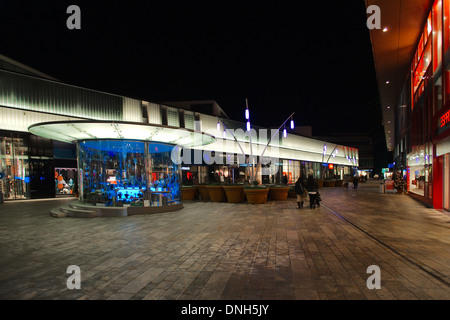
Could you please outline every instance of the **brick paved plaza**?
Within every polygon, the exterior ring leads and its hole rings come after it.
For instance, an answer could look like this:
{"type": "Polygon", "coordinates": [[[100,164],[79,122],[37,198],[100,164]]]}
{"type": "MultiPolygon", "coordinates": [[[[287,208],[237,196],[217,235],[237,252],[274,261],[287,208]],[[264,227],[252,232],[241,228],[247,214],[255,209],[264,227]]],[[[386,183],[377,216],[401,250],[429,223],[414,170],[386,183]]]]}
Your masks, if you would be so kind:
{"type": "Polygon", "coordinates": [[[450,298],[450,217],[447,213],[425,207],[406,195],[380,194],[377,180],[360,185],[358,190],[339,188],[321,188],[323,205],[315,210],[304,208],[299,210],[294,198],[260,205],[201,202],[187,202],[181,211],[148,215],[108,218],[55,218],[50,216],[50,210],[73,199],[6,202],[0,205],[0,299],[78,299],[101,300],[109,299],[190,300],[258,300],[262,299],[283,300],[336,300],[400,300],[421,299],[430,300],[450,298]],[[81,270],[81,289],[70,290],[65,286],[69,276],[66,272],[68,265],[78,265],[81,270]],[[370,265],[380,266],[381,289],[368,289],[366,282],[371,274],[365,273],[370,265]]]}

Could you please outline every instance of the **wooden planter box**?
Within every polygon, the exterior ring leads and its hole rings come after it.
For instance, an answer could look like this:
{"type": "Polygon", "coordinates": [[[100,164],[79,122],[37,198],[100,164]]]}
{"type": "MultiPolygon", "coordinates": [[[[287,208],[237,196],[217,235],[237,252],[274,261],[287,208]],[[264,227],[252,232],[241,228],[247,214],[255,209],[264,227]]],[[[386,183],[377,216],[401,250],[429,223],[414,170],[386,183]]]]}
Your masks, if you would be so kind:
{"type": "Polygon", "coordinates": [[[263,204],[267,202],[267,197],[269,190],[269,188],[243,188],[246,197],[249,204],[263,204]]]}
{"type": "Polygon", "coordinates": [[[183,186],[182,189],[182,199],[185,200],[194,200],[198,199],[198,192],[197,187],[193,186],[183,186]]]}
{"type": "Polygon", "coordinates": [[[296,198],[297,196],[296,192],[294,191],[288,191],[288,198],[296,198]]]}
{"type": "Polygon", "coordinates": [[[334,181],[336,180],[325,180],[323,184],[324,187],[335,187],[336,182],[334,181]]]}
{"type": "Polygon", "coordinates": [[[205,201],[209,201],[210,200],[209,195],[208,188],[207,190],[207,185],[198,185],[195,187],[197,187],[199,194],[200,199],[205,201]]]}
{"type": "Polygon", "coordinates": [[[324,179],[317,179],[317,183],[319,188],[322,188],[324,185],[324,179]]]}
{"type": "Polygon", "coordinates": [[[287,200],[288,195],[289,187],[270,187],[269,190],[269,198],[275,201],[282,201],[287,200]]]}
{"type": "Polygon", "coordinates": [[[208,194],[209,192],[209,197],[210,201],[215,202],[226,202],[227,200],[225,191],[222,185],[218,186],[207,186],[208,194]]]}
{"type": "Polygon", "coordinates": [[[243,186],[237,185],[235,186],[223,186],[223,188],[226,194],[227,201],[231,203],[239,203],[244,201],[245,195],[243,190],[243,186]]]}
{"type": "Polygon", "coordinates": [[[336,180],[335,186],[338,187],[342,187],[343,186],[343,182],[345,181],[341,180],[336,180]]]}

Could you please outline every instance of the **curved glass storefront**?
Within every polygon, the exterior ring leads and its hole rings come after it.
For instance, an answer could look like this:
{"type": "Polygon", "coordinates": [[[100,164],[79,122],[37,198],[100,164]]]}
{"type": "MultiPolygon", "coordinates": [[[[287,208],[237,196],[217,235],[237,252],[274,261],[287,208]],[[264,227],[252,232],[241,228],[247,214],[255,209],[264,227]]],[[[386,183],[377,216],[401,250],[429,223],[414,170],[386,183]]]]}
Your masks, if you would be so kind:
{"type": "Polygon", "coordinates": [[[173,145],[133,140],[84,140],[78,142],[79,197],[82,202],[108,207],[156,207],[177,205],[181,204],[180,182],[181,178],[181,167],[172,161],[173,145]]]}

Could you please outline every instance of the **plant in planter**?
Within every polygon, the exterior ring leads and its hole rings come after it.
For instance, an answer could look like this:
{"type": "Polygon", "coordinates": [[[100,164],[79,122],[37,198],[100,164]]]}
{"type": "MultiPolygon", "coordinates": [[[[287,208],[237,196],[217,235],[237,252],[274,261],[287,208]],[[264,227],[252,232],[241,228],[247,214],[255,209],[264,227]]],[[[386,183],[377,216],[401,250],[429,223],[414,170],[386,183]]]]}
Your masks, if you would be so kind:
{"type": "Polygon", "coordinates": [[[226,202],[227,200],[225,191],[223,187],[223,185],[214,183],[207,186],[207,190],[209,195],[209,199],[214,202],[226,202]]]}
{"type": "Polygon", "coordinates": [[[393,178],[394,182],[394,187],[397,191],[397,193],[403,193],[406,183],[405,179],[402,177],[401,172],[397,171],[394,174],[393,178]]]}
{"type": "Polygon", "coordinates": [[[336,183],[334,179],[326,179],[328,180],[324,180],[323,185],[325,187],[335,187],[336,183]]]}
{"type": "Polygon", "coordinates": [[[184,185],[183,187],[182,185],[182,199],[185,200],[194,200],[198,198],[198,191],[196,186],[189,185],[189,186],[184,185]]]}
{"type": "Polygon", "coordinates": [[[295,187],[289,187],[288,196],[290,198],[296,198],[297,196],[295,189],[295,187]]]}
{"type": "Polygon", "coordinates": [[[208,189],[206,184],[199,184],[201,185],[196,185],[199,195],[200,199],[205,201],[209,201],[210,200],[209,195],[208,189]]]}
{"type": "Polygon", "coordinates": [[[243,188],[244,190],[244,185],[242,184],[225,184],[224,183],[223,188],[226,194],[227,201],[231,203],[239,203],[244,201],[245,195],[243,188]]]}
{"type": "Polygon", "coordinates": [[[290,187],[285,185],[274,185],[269,187],[269,198],[276,201],[282,201],[287,200],[288,194],[290,187]]]}
{"type": "Polygon", "coordinates": [[[269,190],[268,186],[259,185],[259,181],[254,181],[253,180],[252,185],[248,185],[244,186],[243,190],[247,199],[248,204],[262,204],[267,202],[267,197],[269,190]]]}
{"type": "Polygon", "coordinates": [[[319,188],[322,188],[324,185],[324,181],[326,180],[322,179],[316,179],[316,181],[318,185],[319,188]]]}

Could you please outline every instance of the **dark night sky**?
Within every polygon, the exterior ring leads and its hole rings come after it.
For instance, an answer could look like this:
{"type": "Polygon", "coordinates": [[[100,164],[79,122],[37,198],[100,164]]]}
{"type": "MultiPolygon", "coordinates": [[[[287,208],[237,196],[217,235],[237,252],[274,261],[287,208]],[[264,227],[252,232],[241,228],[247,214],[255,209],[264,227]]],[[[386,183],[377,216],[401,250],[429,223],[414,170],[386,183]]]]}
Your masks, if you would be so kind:
{"type": "Polygon", "coordinates": [[[378,94],[369,34],[363,0],[343,1],[234,2],[160,1],[133,2],[71,1],[7,1],[0,1],[0,53],[71,84],[156,102],[169,100],[210,99],[216,100],[233,120],[242,120],[246,97],[248,98],[253,123],[265,126],[279,126],[294,110],[297,125],[312,125],[314,135],[324,135],[339,132],[372,132],[381,134],[381,113],[378,103],[378,94]],[[72,3],[81,7],[81,30],[66,29],[67,8],[72,3]]]}

